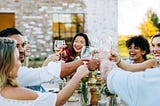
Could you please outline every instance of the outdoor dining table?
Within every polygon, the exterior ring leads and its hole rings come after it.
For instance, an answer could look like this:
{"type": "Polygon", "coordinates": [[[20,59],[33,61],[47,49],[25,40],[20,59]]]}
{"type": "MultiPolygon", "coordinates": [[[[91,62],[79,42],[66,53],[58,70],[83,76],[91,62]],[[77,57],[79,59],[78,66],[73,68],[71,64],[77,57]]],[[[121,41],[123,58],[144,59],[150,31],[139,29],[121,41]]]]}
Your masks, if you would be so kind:
{"type": "MultiPolygon", "coordinates": [[[[84,105],[83,95],[82,94],[75,91],[73,94],[63,106],[84,106],[83,103],[84,105]]],[[[58,93],[59,91],[60,86],[59,83],[43,83],[42,85],[47,92],[49,92],[58,93]]],[[[102,99],[98,101],[98,105],[96,106],[109,106],[107,102],[109,100],[102,98],[104,99],[100,98],[102,99]]],[[[90,98],[92,97],[87,98],[89,99],[90,102],[90,98]]],[[[89,105],[88,105],[86,106],[91,106],[89,105]]],[[[120,106],[119,104],[118,106],[120,106]]]]}
{"type": "MultiPolygon", "coordinates": [[[[82,94],[80,93],[74,93],[65,104],[64,106],[82,106],[83,105],[82,94]]],[[[47,92],[49,92],[58,93],[59,91],[59,84],[57,83],[52,83],[54,84],[48,83],[43,83],[42,85],[47,92]]]]}

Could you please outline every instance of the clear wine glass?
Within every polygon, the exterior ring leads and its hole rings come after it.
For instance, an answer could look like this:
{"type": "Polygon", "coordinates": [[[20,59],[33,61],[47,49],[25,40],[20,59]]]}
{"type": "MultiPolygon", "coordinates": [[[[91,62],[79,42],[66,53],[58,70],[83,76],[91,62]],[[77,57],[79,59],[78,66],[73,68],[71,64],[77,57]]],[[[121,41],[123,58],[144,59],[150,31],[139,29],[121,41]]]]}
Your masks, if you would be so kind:
{"type": "Polygon", "coordinates": [[[65,40],[55,40],[54,44],[54,48],[55,52],[60,52],[63,48],[63,47],[65,44],[65,40]]]}
{"type": "Polygon", "coordinates": [[[84,64],[88,63],[90,61],[92,57],[92,47],[88,46],[83,46],[83,47],[81,51],[81,58],[84,64]]]}
{"type": "Polygon", "coordinates": [[[55,40],[54,44],[54,48],[55,52],[59,52],[60,54],[60,59],[61,63],[63,61],[62,58],[61,52],[62,53],[64,49],[64,45],[66,45],[65,40],[55,40]]]}

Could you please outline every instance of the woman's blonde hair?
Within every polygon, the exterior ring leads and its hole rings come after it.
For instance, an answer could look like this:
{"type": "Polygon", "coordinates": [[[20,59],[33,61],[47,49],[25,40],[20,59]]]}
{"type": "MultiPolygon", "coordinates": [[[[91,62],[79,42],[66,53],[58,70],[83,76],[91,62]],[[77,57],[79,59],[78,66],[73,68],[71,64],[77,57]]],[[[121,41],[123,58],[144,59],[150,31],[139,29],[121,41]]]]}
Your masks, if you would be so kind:
{"type": "Polygon", "coordinates": [[[16,51],[15,53],[16,47],[16,41],[12,39],[6,38],[0,38],[0,89],[1,89],[6,86],[9,85],[15,87],[19,86],[18,85],[16,78],[16,76],[15,78],[12,74],[12,69],[14,68],[16,59],[16,53],[15,55],[16,51]]]}

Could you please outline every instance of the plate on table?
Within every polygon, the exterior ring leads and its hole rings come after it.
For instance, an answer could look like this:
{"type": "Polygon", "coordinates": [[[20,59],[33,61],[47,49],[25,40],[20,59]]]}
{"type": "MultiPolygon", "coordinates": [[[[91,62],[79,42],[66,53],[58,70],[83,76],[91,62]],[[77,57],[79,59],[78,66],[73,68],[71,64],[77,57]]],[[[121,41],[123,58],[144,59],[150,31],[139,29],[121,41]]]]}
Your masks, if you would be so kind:
{"type": "Polygon", "coordinates": [[[42,85],[44,89],[48,92],[52,92],[57,93],[59,92],[59,85],[57,84],[44,83],[42,85]]]}

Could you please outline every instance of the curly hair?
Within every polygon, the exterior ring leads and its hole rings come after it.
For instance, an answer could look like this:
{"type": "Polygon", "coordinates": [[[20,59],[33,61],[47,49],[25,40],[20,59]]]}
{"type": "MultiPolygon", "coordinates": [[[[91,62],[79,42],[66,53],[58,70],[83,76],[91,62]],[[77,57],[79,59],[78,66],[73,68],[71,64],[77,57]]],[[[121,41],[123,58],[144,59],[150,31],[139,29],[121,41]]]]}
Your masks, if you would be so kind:
{"type": "Polygon", "coordinates": [[[126,47],[128,48],[133,44],[136,46],[134,47],[138,47],[142,50],[145,51],[145,55],[144,53],[143,58],[144,60],[148,60],[147,59],[146,55],[150,53],[150,48],[148,40],[146,39],[141,35],[137,36],[134,36],[127,40],[126,43],[126,47]]]}

